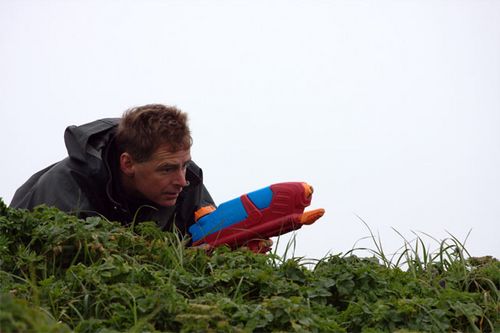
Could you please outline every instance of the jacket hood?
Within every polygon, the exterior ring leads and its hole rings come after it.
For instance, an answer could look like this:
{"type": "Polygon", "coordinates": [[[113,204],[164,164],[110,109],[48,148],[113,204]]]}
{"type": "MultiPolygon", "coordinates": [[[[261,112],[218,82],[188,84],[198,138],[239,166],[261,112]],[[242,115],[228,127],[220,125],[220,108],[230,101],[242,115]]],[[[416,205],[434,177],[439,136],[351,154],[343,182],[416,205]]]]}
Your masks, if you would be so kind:
{"type": "Polygon", "coordinates": [[[108,118],[98,120],[79,126],[71,126],[67,127],[64,134],[64,138],[69,157],[80,162],[88,163],[95,158],[102,161],[103,149],[109,141],[113,135],[120,119],[121,118],[108,118]]]}

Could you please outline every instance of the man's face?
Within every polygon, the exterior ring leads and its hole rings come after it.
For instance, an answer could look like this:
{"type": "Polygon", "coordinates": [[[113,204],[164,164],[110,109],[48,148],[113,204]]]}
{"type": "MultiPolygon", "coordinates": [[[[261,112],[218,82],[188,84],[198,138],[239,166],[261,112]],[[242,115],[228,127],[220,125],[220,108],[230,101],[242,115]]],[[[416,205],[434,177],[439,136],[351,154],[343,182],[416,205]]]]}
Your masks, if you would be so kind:
{"type": "Polygon", "coordinates": [[[148,161],[142,162],[131,161],[130,173],[127,173],[129,177],[129,189],[139,197],[143,197],[161,206],[174,206],[183,188],[188,185],[186,178],[186,168],[191,160],[190,149],[172,152],[168,144],[162,145],[156,150],[148,161]]]}

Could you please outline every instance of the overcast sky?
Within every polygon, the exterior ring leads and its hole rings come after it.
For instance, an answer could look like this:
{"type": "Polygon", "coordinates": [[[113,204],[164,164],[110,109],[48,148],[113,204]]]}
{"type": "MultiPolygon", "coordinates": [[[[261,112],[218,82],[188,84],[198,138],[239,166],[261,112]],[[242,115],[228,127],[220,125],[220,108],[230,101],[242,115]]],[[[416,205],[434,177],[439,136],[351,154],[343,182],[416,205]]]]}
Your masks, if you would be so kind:
{"type": "MultiPolygon", "coordinates": [[[[326,208],[325,217],[297,232],[295,255],[316,258],[347,251],[360,239],[370,234],[358,216],[378,234],[388,254],[404,244],[393,228],[411,240],[413,232],[424,232],[440,240],[452,235],[463,241],[471,229],[465,248],[474,256],[489,255],[500,257],[500,117],[500,1],[309,1],[86,1],[0,0],[0,139],[2,143],[0,195],[8,204],[15,191],[32,173],[66,156],[63,137],[65,127],[107,117],[118,117],[129,107],[150,103],[172,104],[189,113],[194,142],[192,157],[203,169],[206,183],[217,204],[276,182],[305,180],[316,188],[311,208],[326,208]]],[[[419,233],[431,248],[438,244],[419,233]]],[[[362,241],[357,245],[373,247],[370,242],[362,241]]]]}

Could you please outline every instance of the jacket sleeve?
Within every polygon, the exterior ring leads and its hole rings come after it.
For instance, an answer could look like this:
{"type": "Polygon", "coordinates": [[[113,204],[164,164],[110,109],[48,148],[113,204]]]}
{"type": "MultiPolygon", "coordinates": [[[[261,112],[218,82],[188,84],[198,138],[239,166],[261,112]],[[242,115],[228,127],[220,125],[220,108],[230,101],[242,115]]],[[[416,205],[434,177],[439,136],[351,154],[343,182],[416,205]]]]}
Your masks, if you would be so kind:
{"type": "Polygon", "coordinates": [[[46,168],[36,173],[25,183],[17,190],[10,204],[14,208],[22,208],[31,210],[37,206],[44,204],[48,206],[52,206],[69,213],[75,213],[76,215],[93,210],[87,197],[78,184],[72,174],[73,170],[68,167],[69,159],[67,158],[46,168]]]}

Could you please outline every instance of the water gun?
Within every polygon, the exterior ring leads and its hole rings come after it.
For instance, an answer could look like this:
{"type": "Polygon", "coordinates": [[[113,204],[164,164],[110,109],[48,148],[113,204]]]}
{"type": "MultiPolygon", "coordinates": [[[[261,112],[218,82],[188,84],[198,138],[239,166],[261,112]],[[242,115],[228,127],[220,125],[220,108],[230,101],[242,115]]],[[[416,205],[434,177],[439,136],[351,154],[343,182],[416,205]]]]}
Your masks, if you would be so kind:
{"type": "Polygon", "coordinates": [[[241,247],[246,247],[257,253],[264,253],[270,250],[272,243],[269,238],[277,236],[299,229],[304,225],[312,224],[324,214],[324,209],[320,209],[304,212],[305,207],[309,206],[312,198],[313,188],[309,184],[302,182],[288,182],[274,184],[223,203],[216,209],[212,206],[205,206],[195,212],[195,223],[189,229],[192,236],[193,246],[200,246],[210,249],[222,245],[226,245],[233,249],[241,247]]]}

